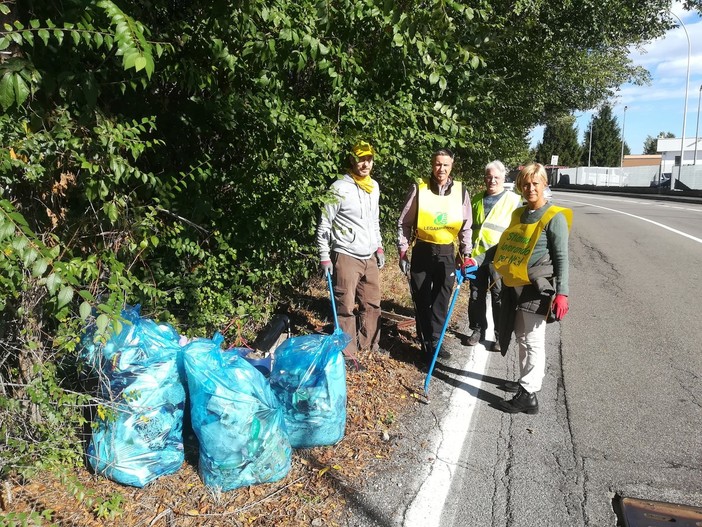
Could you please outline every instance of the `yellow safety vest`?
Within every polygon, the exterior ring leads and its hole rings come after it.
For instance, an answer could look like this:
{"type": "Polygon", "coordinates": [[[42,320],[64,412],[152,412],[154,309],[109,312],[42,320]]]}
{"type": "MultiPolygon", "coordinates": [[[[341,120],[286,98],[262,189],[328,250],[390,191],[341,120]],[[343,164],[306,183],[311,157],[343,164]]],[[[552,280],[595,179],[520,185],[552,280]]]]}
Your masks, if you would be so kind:
{"type": "Polygon", "coordinates": [[[475,257],[486,252],[491,247],[497,244],[503,231],[509,226],[512,213],[521,203],[521,197],[515,193],[507,190],[501,198],[495,204],[485,218],[483,203],[485,192],[481,192],[474,197],[471,203],[474,227],[473,232],[473,249],[471,255],[475,257]],[[476,229],[476,225],[481,226],[476,229]]]}
{"type": "Polygon", "coordinates": [[[551,205],[538,222],[530,224],[524,224],[520,222],[520,218],[526,207],[520,207],[513,212],[510,226],[501,235],[493,261],[495,269],[502,277],[504,284],[510,287],[524,286],[531,283],[528,276],[528,265],[529,259],[542,232],[546,226],[557,213],[564,213],[570,231],[572,220],[572,210],[551,205]]]}
{"type": "Polygon", "coordinates": [[[417,239],[434,244],[449,244],[454,243],[464,222],[463,211],[463,194],[461,182],[454,181],[450,194],[442,196],[433,193],[429,187],[428,178],[418,182],[418,191],[417,196],[418,200],[417,239]]]}

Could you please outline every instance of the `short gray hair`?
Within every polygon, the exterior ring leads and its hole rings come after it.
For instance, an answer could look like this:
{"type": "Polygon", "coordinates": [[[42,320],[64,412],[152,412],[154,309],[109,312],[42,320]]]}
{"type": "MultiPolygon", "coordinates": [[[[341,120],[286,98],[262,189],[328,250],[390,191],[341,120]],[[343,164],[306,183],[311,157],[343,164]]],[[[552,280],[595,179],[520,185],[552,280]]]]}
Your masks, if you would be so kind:
{"type": "Polygon", "coordinates": [[[492,169],[496,169],[502,177],[506,175],[506,169],[503,163],[499,160],[493,160],[485,166],[485,173],[487,174],[488,171],[492,169]]]}
{"type": "Polygon", "coordinates": [[[453,151],[448,148],[440,148],[433,153],[431,159],[432,159],[432,163],[435,161],[437,157],[442,156],[447,156],[451,158],[453,161],[455,156],[453,151]]]}

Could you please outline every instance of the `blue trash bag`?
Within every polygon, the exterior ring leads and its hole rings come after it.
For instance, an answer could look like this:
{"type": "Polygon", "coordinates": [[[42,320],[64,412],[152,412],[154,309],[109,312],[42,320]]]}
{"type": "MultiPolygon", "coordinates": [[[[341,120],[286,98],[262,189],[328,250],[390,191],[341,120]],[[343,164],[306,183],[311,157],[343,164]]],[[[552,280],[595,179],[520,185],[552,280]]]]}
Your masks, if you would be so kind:
{"type": "Polygon", "coordinates": [[[87,351],[92,355],[92,365],[99,373],[99,395],[103,402],[93,423],[92,437],[87,450],[88,461],[96,472],[122,484],[141,487],[161,476],[177,472],[184,460],[182,431],[185,391],[177,366],[177,359],[181,349],[177,332],[169,324],[160,324],[139,316],[139,306],[122,311],[124,322],[119,334],[112,335],[104,346],[87,351]]]}
{"type": "Polygon", "coordinates": [[[285,426],[282,410],[263,374],[236,352],[220,350],[224,338],[216,333],[213,339],[195,339],[183,348],[183,359],[189,387],[192,426],[200,445],[199,468],[200,476],[207,486],[220,488],[226,491],[253,484],[273,482],[284,478],[290,470],[292,451],[285,426]]]}
{"type": "Polygon", "coordinates": [[[342,352],[351,338],[340,330],[336,330],[332,335],[308,335],[287,339],[275,351],[273,366],[269,380],[272,388],[283,407],[286,425],[293,448],[301,448],[335,444],[343,438],[346,424],[346,370],[342,352]]]}

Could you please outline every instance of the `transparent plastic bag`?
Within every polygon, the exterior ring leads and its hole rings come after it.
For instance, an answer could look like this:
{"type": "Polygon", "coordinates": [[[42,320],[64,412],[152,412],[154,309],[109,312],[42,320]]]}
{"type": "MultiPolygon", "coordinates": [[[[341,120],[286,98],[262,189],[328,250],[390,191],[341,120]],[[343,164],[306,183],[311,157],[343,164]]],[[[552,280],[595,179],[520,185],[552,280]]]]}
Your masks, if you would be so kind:
{"type": "Polygon", "coordinates": [[[290,338],[286,340],[276,349],[270,379],[272,389],[283,406],[285,422],[293,448],[301,448],[336,444],[344,437],[346,422],[346,375],[345,364],[342,352],[350,340],[349,336],[338,330],[331,335],[309,335],[290,338]]]}
{"type": "Polygon", "coordinates": [[[280,405],[272,392],[264,375],[235,351],[220,349],[224,338],[217,333],[213,339],[195,339],[183,348],[183,359],[189,387],[192,425],[200,444],[199,472],[202,479],[207,486],[230,490],[249,485],[276,481],[286,476],[290,469],[292,453],[280,405]]]}
{"type": "MultiPolygon", "coordinates": [[[[96,472],[122,484],[141,487],[163,475],[177,472],[184,460],[182,432],[185,392],[176,362],[181,349],[178,343],[179,336],[171,326],[140,317],[138,307],[123,310],[124,323],[119,333],[111,336],[104,346],[88,350],[93,368],[99,375],[99,396],[103,401],[98,410],[87,452],[88,461],[96,472]]],[[[93,343],[89,336],[85,341],[93,343]]]]}

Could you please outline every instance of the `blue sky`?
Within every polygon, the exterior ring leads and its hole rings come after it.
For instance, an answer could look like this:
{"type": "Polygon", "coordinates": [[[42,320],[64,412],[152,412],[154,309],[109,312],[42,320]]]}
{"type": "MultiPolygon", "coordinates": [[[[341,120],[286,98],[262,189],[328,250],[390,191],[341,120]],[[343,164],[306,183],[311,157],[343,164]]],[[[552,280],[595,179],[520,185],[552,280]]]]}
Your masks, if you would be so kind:
{"type": "MultiPolygon", "coordinates": [[[[657,136],[659,132],[672,132],[678,138],[682,133],[688,58],[688,42],[684,30],[675,18],[678,27],[669,31],[663,38],[653,41],[640,50],[632,49],[629,56],[635,64],[643,66],[651,73],[652,83],[646,86],[622,85],[615,100],[611,101],[614,114],[620,125],[624,124],[624,137],[633,155],[642,153],[644,141],[648,135],[657,136]]],[[[689,36],[691,52],[686,125],[686,137],[695,137],[700,89],[702,82],[702,18],[695,12],[684,11],[679,2],[674,2],[672,11],[682,19],[689,36]]],[[[576,113],[579,142],[583,140],[593,112],[576,113]]],[[[531,134],[532,147],[542,139],[543,127],[536,127],[531,134]]],[[[702,115],[699,133],[702,137],[702,115]]]]}

